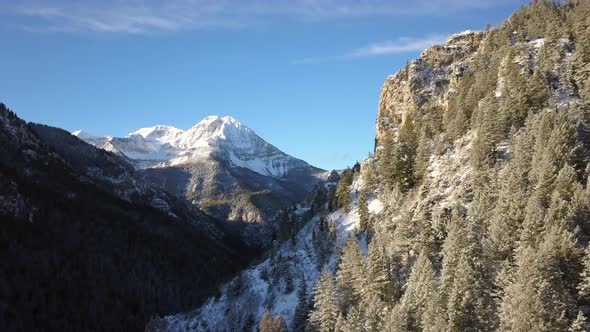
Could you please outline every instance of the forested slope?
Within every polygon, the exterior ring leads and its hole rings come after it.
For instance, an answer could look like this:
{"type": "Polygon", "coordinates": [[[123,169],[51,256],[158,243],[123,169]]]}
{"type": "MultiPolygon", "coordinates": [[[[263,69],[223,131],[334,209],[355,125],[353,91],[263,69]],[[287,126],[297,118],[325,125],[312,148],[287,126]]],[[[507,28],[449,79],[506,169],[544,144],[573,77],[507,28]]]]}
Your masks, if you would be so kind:
{"type": "Polygon", "coordinates": [[[355,246],[345,248],[336,271],[327,272],[317,286],[311,324],[320,331],[588,331],[587,318],[590,313],[590,253],[588,246],[590,231],[590,189],[588,185],[590,144],[590,1],[569,1],[558,3],[537,1],[517,12],[498,28],[489,27],[483,32],[467,32],[453,36],[444,44],[431,47],[405,68],[387,79],[382,90],[377,123],[376,159],[364,163],[359,176],[365,178],[363,190],[367,194],[377,194],[386,207],[382,216],[371,220],[364,229],[369,240],[368,256],[364,257],[355,246]]]}
{"type": "Polygon", "coordinates": [[[151,186],[136,173],[131,166],[117,156],[95,148],[60,129],[26,123],[0,103],[0,270],[0,331],[141,331],[151,316],[186,310],[199,304],[214,292],[217,285],[248,262],[256,252],[245,245],[229,226],[208,216],[169,194],[151,186]]]}

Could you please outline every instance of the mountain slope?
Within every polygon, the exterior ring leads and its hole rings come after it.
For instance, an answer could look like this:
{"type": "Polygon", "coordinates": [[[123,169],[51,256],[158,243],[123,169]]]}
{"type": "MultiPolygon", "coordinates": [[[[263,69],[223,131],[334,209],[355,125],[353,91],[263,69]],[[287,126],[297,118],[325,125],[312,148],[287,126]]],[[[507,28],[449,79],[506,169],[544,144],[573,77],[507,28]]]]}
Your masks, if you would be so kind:
{"type": "MultiPolygon", "coordinates": [[[[177,331],[181,330],[200,331],[208,330],[227,331],[253,330],[267,309],[273,317],[281,316],[292,331],[301,321],[301,312],[307,315],[314,288],[321,276],[324,265],[328,265],[331,269],[335,268],[339,259],[340,251],[350,237],[354,238],[366,252],[366,240],[359,230],[358,193],[354,188],[360,188],[362,181],[358,177],[356,182],[352,185],[351,202],[349,206],[329,212],[325,203],[318,210],[310,210],[310,206],[300,206],[293,213],[300,229],[292,239],[285,242],[261,262],[243,271],[231,281],[221,287],[219,295],[211,298],[201,307],[189,312],[153,321],[149,324],[162,330],[177,331]]],[[[370,201],[370,213],[377,217],[381,211],[379,201],[372,197],[370,201]]],[[[328,182],[324,185],[329,188],[336,184],[328,182]]]]}
{"type": "Polygon", "coordinates": [[[223,224],[148,183],[127,163],[115,155],[92,147],[60,129],[26,123],[0,104],[0,216],[0,258],[3,263],[0,269],[0,324],[4,330],[48,331],[113,330],[141,330],[152,315],[182,311],[197,305],[213,292],[218,282],[247,262],[255,253],[252,248],[245,246],[229,225],[223,224]]]}
{"type": "Polygon", "coordinates": [[[365,182],[364,192],[377,195],[385,206],[382,216],[370,222],[367,258],[344,254],[332,281],[328,276],[317,287],[311,323],[324,330],[403,331],[589,331],[587,318],[590,313],[590,259],[588,214],[590,210],[589,161],[590,98],[587,79],[590,72],[590,1],[535,1],[514,14],[498,28],[487,27],[486,31],[462,33],[451,37],[442,45],[432,46],[401,70],[385,80],[380,98],[376,137],[376,159],[362,165],[361,176],[373,180],[365,182]]]}
{"type": "MultiPolygon", "coordinates": [[[[222,295],[194,311],[151,323],[170,330],[203,330],[207,322],[210,329],[226,329],[228,322],[220,318],[227,313],[252,331],[269,317],[261,314],[268,307],[272,319],[281,314],[293,331],[590,331],[590,281],[590,99],[588,79],[590,71],[590,1],[536,1],[518,11],[499,27],[451,36],[444,44],[430,47],[400,71],[386,79],[381,94],[377,124],[375,157],[363,162],[351,185],[342,178],[335,192],[339,201],[352,201],[351,213],[358,212],[358,238],[367,240],[366,251],[362,241],[349,241],[340,252],[340,244],[322,237],[306,245],[305,238],[323,233],[301,228],[294,245],[286,241],[278,252],[287,257],[285,266],[267,261],[247,270],[222,289],[222,295]],[[307,303],[286,290],[290,272],[298,285],[307,260],[317,258],[316,242],[325,243],[333,261],[318,280],[318,269],[306,274],[314,285],[313,307],[299,316],[292,311],[293,303],[307,303]],[[370,214],[364,201],[384,203],[381,214],[370,214]],[[270,276],[279,275],[276,285],[260,277],[268,267],[270,276]],[[248,293],[248,286],[259,291],[263,298],[248,293]],[[302,325],[292,316],[309,320],[302,325]],[[252,313],[250,319],[241,313],[252,313]]],[[[328,216],[346,215],[342,210],[328,216]]]]}
{"type": "Polygon", "coordinates": [[[209,116],[194,126],[185,131],[169,126],[157,126],[140,129],[124,138],[104,137],[95,137],[79,131],[72,133],[96,146],[123,156],[138,168],[143,169],[148,178],[180,197],[186,198],[209,213],[222,219],[260,222],[266,220],[273,219],[278,211],[304,199],[306,195],[324,175],[325,172],[286,154],[257,136],[255,132],[231,117],[209,116]]]}

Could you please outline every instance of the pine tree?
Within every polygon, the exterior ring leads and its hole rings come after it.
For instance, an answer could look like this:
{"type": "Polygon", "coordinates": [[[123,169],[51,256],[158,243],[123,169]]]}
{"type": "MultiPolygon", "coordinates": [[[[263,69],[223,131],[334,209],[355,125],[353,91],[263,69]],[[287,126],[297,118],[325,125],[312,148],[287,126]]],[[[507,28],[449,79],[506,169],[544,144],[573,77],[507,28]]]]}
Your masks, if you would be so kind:
{"type": "Polygon", "coordinates": [[[397,286],[390,272],[388,260],[380,243],[379,238],[375,238],[370,244],[365,266],[365,281],[362,290],[362,298],[374,302],[377,300],[387,303],[392,303],[396,297],[398,292],[397,286]]]}
{"type": "Polygon", "coordinates": [[[491,166],[495,161],[496,155],[496,147],[500,140],[501,136],[501,130],[499,122],[496,102],[493,94],[488,94],[488,96],[480,102],[477,112],[475,114],[477,118],[475,122],[477,127],[477,135],[472,150],[471,163],[476,170],[484,170],[491,166]]]}
{"type": "Polygon", "coordinates": [[[298,290],[297,294],[298,300],[297,307],[296,305],[293,321],[293,332],[304,332],[306,324],[309,311],[309,306],[307,298],[307,287],[305,275],[302,272],[298,290]]]}
{"type": "Polygon", "coordinates": [[[405,291],[400,303],[393,312],[397,312],[396,317],[391,317],[396,321],[398,326],[397,330],[402,331],[422,331],[424,327],[422,326],[423,322],[422,318],[424,313],[427,309],[428,304],[436,291],[436,272],[427,254],[424,250],[419,255],[411,271],[405,291]]]}
{"type": "Polygon", "coordinates": [[[341,259],[337,273],[336,278],[338,289],[340,309],[344,314],[347,314],[350,308],[358,304],[361,296],[361,287],[363,280],[363,257],[358,244],[351,235],[351,237],[349,237],[341,255],[341,259]]]}
{"type": "Polygon", "coordinates": [[[281,315],[277,315],[277,316],[273,322],[272,327],[272,332],[289,332],[286,322],[284,320],[281,315]]]}
{"type": "Polygon", "coordinates": [[[475,213],[482,213],[482,209],[477,207],[477,203],[470,211],[470,215],[468,221],[463,218],[460,206],[454,209],[450,223],[448,234],[443,246],[443,266],[441,280],[441,303],[444,307],[443,312],[447,322],[446,330],[453,331],[463,331],[469,328],[479,331],[493,330],[495,325],[494,316],[494,302],[492,297],[493,281],[489,263],[484,253],[481,240],[482,230],[481,218],[486,218],[475,213]]]}
{"type": "Polygon", "coordinates": [[[581,274],[582,279],[578,287],[579,288],[579,292],[581,297],[586,300],[590,300],[590,246],[586,251],[583,263],[584,264],[584,268],[582,273],[581,274]]]}
{"type": "Polygon", "coordinates": [[[422,131],[417,148],[416,155],[415,163],[413,168],[413,172],[414,182],[418,183],[421,182],[426,172],[432,152],[431,142],[426,131],[422,131]]]}
{"type": "Polygon", "coordinates": [[[263,315],[258,327],[259,332],[273,332],[273,321],[269,311],[267,309],[263,315]]]}
{"type": "Polygon", "coordinates": [[[338,205],[348,211],[350,207],[350,193],[349,188],[352,183],[353,179],[353,175],[352,170],[348,169],[343,172],[342,176],[337,185],[336,190],[336,196],[338,201],[338,205]]]}
{"type": "Polygon", "coordinates": [[[378,185],[378,175],[377,164],[374,160],[372,155],[369,155],[369,162],[365,161],[363,165],[361,173],[365,188],[370,191],[376,189],[378,185]]]}
{"type": "Polygon", "coordinates": [[[346,320],[345,316],[341,313],[339,313],[335,323],[334,332],[345,332],[346,330],[346,320]]]}
{"type": "Polygon", "coordinates": [[[572,324],[568,331],[569,332],[587,332],[590,327],[587,322],[584,313],[580,310],[575,320],[572,324]]]}
{"type": "Polygon", "coordinates": [[[368,229],[369,227],[370,215],[367,202],[365,195],[361,193],[358,200],[358,208],[359,220],[360,230],[363,231],[368,229]]]}
{"type": "Polygon", "coordinates": [[[378,297],[374,296],[370,296],[365,302],[365,308],[363,320],[364,320],[363,331],[370,332],[378,332],[383,331],[384,325],[384,320],[388,313],[387,308],[388,308],[387,304],[378,297]]]}
{"type": "Polygon", "coordinates": [[[571,264],[577,265],[579,250],[572,234],[560,224],[554,222],[552,227],[546,230],[543,239],[538,248],[527,246],[519,250],[516,262],[517,266],[513,281],[507,286],[500,309],[501,329],[515,331],[566,331],[569,325],[567,317],[574,317],[578,310],[575,303],[575,295],[570,291],[572,286],[564,275],[567,271],[576,270],[571,264]]]}
{"type": "Polygon", "coordinates": [[[405,117],[398,134],[397,141],[390,137],[386,137],[383,141],[383,148],[380,154],[380,173],[382,178],[388,189],[392,190],[397,189],[402,191],[406,191],[413,187],[415,182],[413,169],[417,146],[418,145],[414,123],[413,115],[410,113],[405,117]]]}
{"type": "Polygon", "coordinates": [[[310,316],[310,322],[316,326],[320,332],[330,332],[334,331],[337,317],[339,312],[336,300],[336,292],[332,274],[326,266],[316,287],[314,295],[314,310],[310,316]]]}
{"type": "Polygon", "coordinates": [[[364,330],[364,326],[363,311],[356,306],[351,308],[343,321],[339,332],[356,332],[364,330]]]}

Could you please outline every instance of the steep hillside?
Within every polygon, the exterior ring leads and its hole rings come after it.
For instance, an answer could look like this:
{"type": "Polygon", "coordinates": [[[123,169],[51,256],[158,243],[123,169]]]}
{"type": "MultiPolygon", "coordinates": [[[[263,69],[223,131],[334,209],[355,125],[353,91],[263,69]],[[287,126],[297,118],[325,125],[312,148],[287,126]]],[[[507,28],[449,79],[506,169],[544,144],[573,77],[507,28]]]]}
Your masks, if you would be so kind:
{"type": "Polygon", "coordinates": [[[368,194],[376,194],[385,206],[383,214],[368,225],[369,243],[367,257],[343,253],[333,281],[330,274],[316,287],[314,309],[309,321],[323,331],[589,331],[587,318],[590,313],[590,223],[590,190],[588,184],[590,145],[590,98],[588,80],[590,72],[590,1],[568,1],[557,4],[545,1],[537,1],[514,14],[498,28],[489,27],[483,32],[466,32],[450,37],[445,44],[431,47],[384,83],[380,101],[376,137],[376,159],[363,164],[360,176],[366,178],[363,189],[368,194]]]}
{"type": "Polygon", "coordinates": [[[590,189],[588,185],[590,145],[590,1],[555,2],[537,1],[517,12],[498,28],[488,27],[482,32],[467,31],[450,37],[443,45],[432,46],[406,67],[385,80],[379,104],[375,156],[342,177],[333,193],[338,204],[326,203],[325,208],[337,206],[341,208],[321,219],[336,221],[322,228],[319,216],[303,227],[293,242],[284,243],[278,252],[286,267],[269,259],[247,270],[223,288],[222,295],[191,313],[153,321],[149,328],[193,331],[234,329],[279,331],[284,322],[292,331],[589,331],[587,318],[590,313],[590,189]],[[310,240],[314,228],[327,230],[326,247],[318,251],[310,240]],[[334,236],[352,220],[355,237],[342,248],[344,237],[334,236]],[[301,308],[302,304],[314,283],[311,308],[301,308]],[[303,286],[297,301],[289,282],[303,286]],[[228,327],[223,315],[228,315],[241,325],[228,327]],[[329,252],[328,259],[316,263],[318,252],[329,252]],[[381,213],[370,213],[370,206],[384,204],[381,213]],[[266,269],[269,275],[283,276],[265,281],[266,269]],[[327,266],[320,275],[318,264],[327,266]],[[308,257],[316,267],[309,269],[308,257]]]}
{"type": "Polygon", "coordinates": [[[0,218],[1,222],[0,233],[0,325],[4,331],[19,331],[142,330],[150,316],[187,310],[199,304],[214,292],[218,283],[247,263],[256,252],[243,243],[231,226],[210,217],[148,183],[127,163],[115,155],[95,148],[60,129],[25,123],[0,103],[0,218]]]}
{"type": "MultiPolygon", "coordinates": [[[[289,329],[303,329],[307,325],[306,320],[311,308],[311,300],[314,288],[321,276],[325,265],[334,270],[338,262],[341,248],[351,241],[358,243],[366,255],[366,240],[361,228],[359,213],[359,192],[353,188],[361,188],[362,182],[357,173],[355,182],[352,186],[351,200],[349,204],[333,211],[328,208],[331,204],[318,196],[312,203],[300,206],[291,215],[297,225],[298,232],[271,251],[265,260],[243,271],[230,282],[221,287],[220,294],[211,298],[201,307],[193,311],[152,321],[147,329],[177,331],[187,330],[194,331],[253,331],[266,311],[273,317],[282,317],[289,329]]],[[[372,196],[368,203],[368,212],[375,217],[381,212],[381,203],[372,196]]],[[[333,188],[335,183],[324,183],[325,188],[333,188]]],[[[333,190],[325,196],[330,197],[334,195],[333,190]]]]}
{"type": "Polygon", "coordinates": [[[159,126],[144,128],[130,134],[126,138],[96,137],[77,130],[73,134],[96,146],[124,157],[136,167],[143,170],[150,180],[179,197],[185,198],[207,212],[221,219],[254,222],[273,220],[278,212],[304,199],[318,181],[325,177],[325,172],[284,153],[258,136],[254,131],[230,117],[209,116],[194,126],[185,131],[169,126],[159,126]]]}

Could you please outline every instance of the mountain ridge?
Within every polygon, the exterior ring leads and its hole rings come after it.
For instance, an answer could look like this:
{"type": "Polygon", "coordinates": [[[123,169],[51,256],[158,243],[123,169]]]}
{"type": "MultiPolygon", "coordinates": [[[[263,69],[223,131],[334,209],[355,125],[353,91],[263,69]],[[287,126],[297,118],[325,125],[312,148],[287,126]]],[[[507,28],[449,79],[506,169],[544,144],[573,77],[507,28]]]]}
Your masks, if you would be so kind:
{"type": "Polygon", "coordinates": [[[71,134],[94,145],[125,156],[133,160],[140,160],[135,167],[142,168],[176,166],[197,158],[208,157],[215,153],[221,153],[228,160],[237,166],[246,168],[263,175],[283,178],[290,169],[289,164],[302,164],[302,160],[288,155],[258,136],[254,131],[231,116],[224,116],[210,115],[188,129],[184,130],[168,125],[158,125],[142,128],[130,133],[125,137],[103,136],[96,136],[81,130],[75,131],[71,134]],[[249,150],[254,150],[255,155],[245,154],[249,150]]]}
{"type": "Polygon", "coordinates": [[[327,172],[283,152],[257,135],[254,131],[231,116],[210,115],[186,130],[164,125],[141,128],[122,138],[108,136],[104,137],[97,137],[81,131],[71,133],[95,146],[122,156],[139,170],[146,174],[147,178],[179,197],[183,198],[218,218],[254,222],[273,221],[279,211],[303,200],[318,182],[325,180],[329,176],[327,172]]]}

